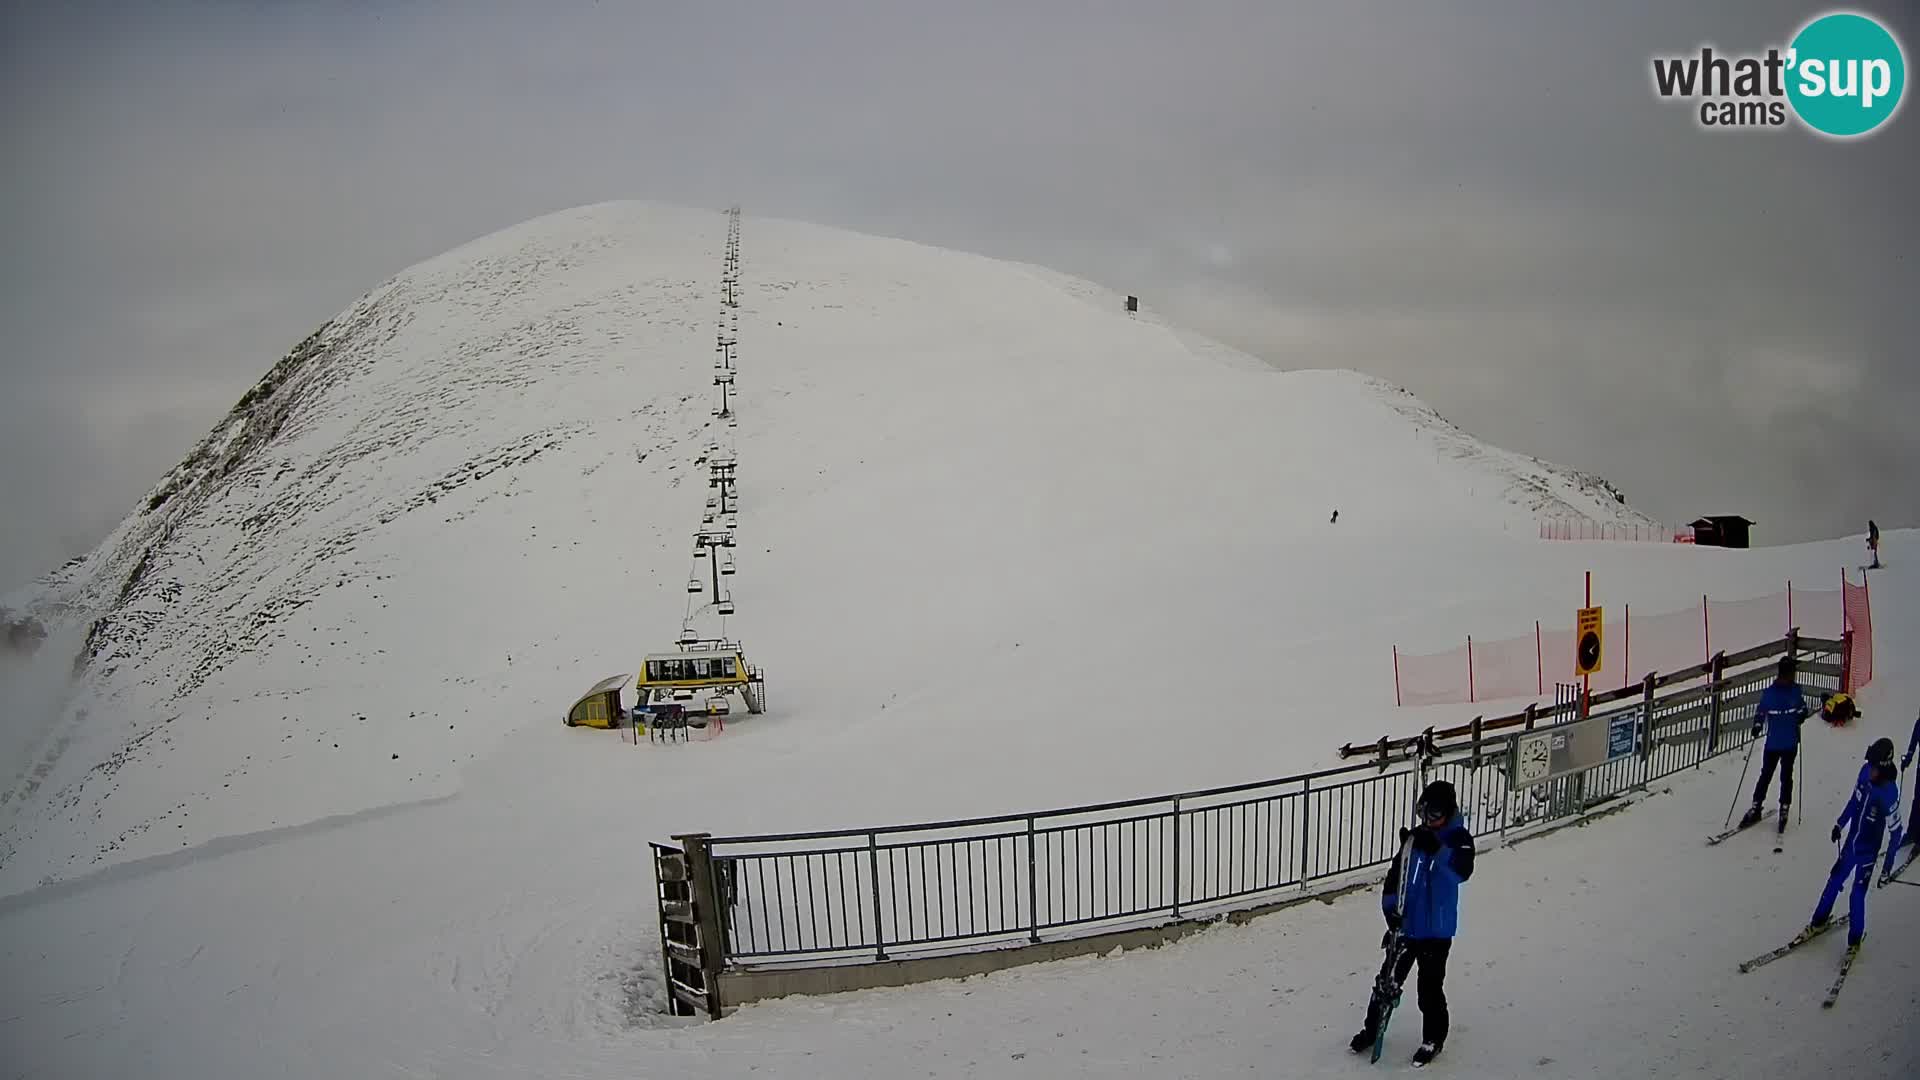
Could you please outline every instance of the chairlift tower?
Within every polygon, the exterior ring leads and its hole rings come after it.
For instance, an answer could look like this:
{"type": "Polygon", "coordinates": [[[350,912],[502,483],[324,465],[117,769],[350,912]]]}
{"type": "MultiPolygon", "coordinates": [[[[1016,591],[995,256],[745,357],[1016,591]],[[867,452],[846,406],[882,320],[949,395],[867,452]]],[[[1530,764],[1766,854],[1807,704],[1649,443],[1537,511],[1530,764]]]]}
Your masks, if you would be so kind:
{"type": "MultiPolygon", "coordinates": [[[[732,615],[735,610],[730,591],[722,592],[721,575],[733,575],[735,571],[730,551],[736,544],[734,533],[729,529],[703,528],[695,534],[696,558],[706,558],[709,566],[711,594],[714,606],[722,617],[732,615]]],[[[701,592],[702,583],[698,580],[697,571],[689,580],[689,593],[701,592]]]]}
{"type": "Polygon", "coordinates": [[[737,494],[732,488],[737,481],[735,459],[729,454],[710,457],[708,463],[710,471],[709,486],[718,489],[718,504],[716,508],[720,516],[729,518],[737,512],[737,494]]]}

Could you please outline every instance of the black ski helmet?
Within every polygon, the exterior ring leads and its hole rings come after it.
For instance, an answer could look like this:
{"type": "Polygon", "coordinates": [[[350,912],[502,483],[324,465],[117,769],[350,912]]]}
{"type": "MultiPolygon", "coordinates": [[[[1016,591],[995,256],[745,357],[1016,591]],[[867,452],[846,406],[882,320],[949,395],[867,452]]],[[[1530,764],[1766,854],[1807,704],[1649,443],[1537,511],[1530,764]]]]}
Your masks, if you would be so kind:
{"type": "Polygon", "coordinates": [[[1443,812],[1448,820],[1456,815],[1458,808],[1456,793],[1452,783],[1442,780],[1430,782],[1422,793],[1416,805],[1417,812],[1423,817],[1431,811],[1443,812]]]}
{"type": "Polygon", "coordinates": [[[1866,755],[1866,761],[1873,764],[1890,764],[1894,759],[1896,752],[1896,747],[1891,739],[1883,737],[1871,744],[1866,755]]]}
{"type": "Polygon", "coordinates": [[[1797,676],[1797,661],[1795,657],[1788,655],[1781,658],[1777,667],[1778,679],[1785,681],[1791,681],[1797,676]]]}

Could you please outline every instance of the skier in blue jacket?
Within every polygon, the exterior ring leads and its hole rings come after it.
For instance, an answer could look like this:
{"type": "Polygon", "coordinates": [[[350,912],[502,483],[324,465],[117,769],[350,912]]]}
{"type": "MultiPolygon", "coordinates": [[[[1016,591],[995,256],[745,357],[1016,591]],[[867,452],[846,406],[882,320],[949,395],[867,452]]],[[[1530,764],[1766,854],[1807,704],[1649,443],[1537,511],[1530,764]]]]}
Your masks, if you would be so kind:
{"type": "Polygon", "coordinates": [[[1892,740],[1880,739],[1868,750],[1868,780],[1858,785],[1831,833],[1833,841],[1841,844],[1840,853],[1811,918],[1809,929],[1825,927],[1848,876],[1855,878],[1849,900],[1848,948],[1858,948],[1865,930],[1865,899],[1890,821],[1893,829],[1891,845],[1887,848],[1885,873],[1892,869],[1894,851],[1902,844],[1903,831],[1898,821],[1899,802],[1898,775],[1892,760],[1892,740]]]}
{"type": "MultiPolygon", "coordinates": [[[[1437,780],[1426,786],[1416,806],[1421,823],[1412,830],[1402,830],[1403,843],[1408,844],[1404,911],[1399,907],[1401,866],[1397,859],[1388,874],[1383,891],[1383,910],[1389,930],[1381,945],[1387,947],[1395,930],[1402,931],[1405,946],[1392,977],[1399,986],[1418,962],[1417,996],[1423,1019],[1423,1043],[1412,1059],[1415,1065],[1425,1065],[1440,1053],[1448,1034],[1450,1019],[1444,992],[1445,967],[1457,926],[1459,887],[1472,876],[1475,852],[1474,839],[1461,818],[1453,785],[1437,780]]],[[[1371,1001],[1362,1029],[1349,1044],[1355,1053],[1368,1052],[1379,1033],[1379,1004],[1371,1001]]]]}
{"type": "Polygon", "coordinates": [[[1743,828],[1756,823],[1762,815],[1762,803],[1777,766],[1781,770],[1779,830],[1784,831],[1793,792],[1793,772],[1801,737],[1801,728],[1811,711],[1796,683],[1796,660],[1788,655],[1779,662],[1776,680],[1762,692],[1750,734],[1757,738],[1764,728],[1766,737],[1761,774],[1753,796],[1753,805],[1740,821],[1743,828]]]}

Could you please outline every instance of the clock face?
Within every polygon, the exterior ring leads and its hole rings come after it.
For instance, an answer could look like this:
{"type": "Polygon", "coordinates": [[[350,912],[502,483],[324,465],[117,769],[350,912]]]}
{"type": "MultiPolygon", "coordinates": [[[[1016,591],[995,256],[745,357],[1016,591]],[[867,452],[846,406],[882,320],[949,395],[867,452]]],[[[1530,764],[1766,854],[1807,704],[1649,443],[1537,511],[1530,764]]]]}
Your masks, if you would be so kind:
{"type": "Polygon", "coordinates": [[[1550,771],[1551,745],[1550,735],[1544,734],[1524,739],[1517,744],[1517,780],[1522,783],[1536,782],[1546,777],[1550,771]]]}

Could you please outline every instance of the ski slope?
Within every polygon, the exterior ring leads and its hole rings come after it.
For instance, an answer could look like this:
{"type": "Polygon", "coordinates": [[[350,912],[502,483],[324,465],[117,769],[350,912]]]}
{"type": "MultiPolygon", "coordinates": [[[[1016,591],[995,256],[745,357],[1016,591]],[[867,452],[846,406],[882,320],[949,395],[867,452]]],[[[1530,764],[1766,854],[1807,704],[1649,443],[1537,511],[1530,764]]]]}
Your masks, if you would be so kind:
{"type": "Polygon", "coordinates": [[[1637,518],[1594,480],[1474,443],[1398,389],[1350,372],[1277,370],[1122,309],[1122,298],[1035,268],[811,226],[750,220],[743,245],[737,429],[710,417],[725,215],[611,203],[507,229],[396,275],[293,350],[97,551],[5,605],[43,618],[55,667],[83,648],[89,658],[69,714],[19,728],[20,763],[0,828],[0,894],[242,834],[459,791],[460,770],[524,727],[549,725],[585,688],[676,639],[707,474],[699,459],[724,434],[737,446],[742,501],[731,633],[767,671],[776,709],[715,755],[736,771],[832,741],[842,762],[817,777],[853,800],[822,804],[812,786],[762,783],[774,805],[739,805],[742,815],[828,823],[846,814],[943,814],[1160,789],[1173,775],[1241,774],[1242,762],[1206,740],[1060,783],[1085,742],[1159,738],[1169,700],[1193,693],[1194,667],[1164,662],[1170,642],[1201,642],[1212,733],[1284,768],[1354,733],[1275,721],[1270,705],[1285,685],[1332,678],[1378,705],[1392,700],[1380,668],[1412,595],[1434,609],[1480,602],[1472,576],[1439,582],[1430,567],[1534,556],[1537,511],[1637,518]],[[1397,558],[1411,539],[1433,549],[1435,562],[1397,558]]]}
{"type": "MultiPolygon", "coordinates": [[[[1140,955],[1066,962],[958,983],[755,1006],[717,1025],[662,1018],[647,842],[678,831],[824,827],[1000,812],[1263,778],[1323,764],[1339,742],[1443,722],[1464,710],[1394,711],[1386,647],[1452,642],[1462,624],[1518,627],[1575,607],[1588,568],[1599,600],[1660,610],[1676,597],[1761,595],[1859,562],[1859,539],[1748,552],[1537,542],[1536,514],[1641,518],[1597,480],[1477,443],[1396,389],[1354,373],[1274,369],[1146,316],[1125,316],[1119,296],[1047,271],[790,222],[745,221],[737,429],[709,416],[724,216],[613,203],[522,224],[405,271],[341,314],[172,473],[97,552],[7,599],[54,631],[32,671],[9,676],[9,700],[27,700],[90,636],[93,651],[64,711],[8,728],[14,780],[0,813],[0,1061],[23,1076],[806,1076],[1317,1075],[1358,1067],[1343,1052],[1378,955],[1373,898],[1315,904],[1140,955]],[[673,640],[705,487],[698,456],[717,437],[738,446],[742,502],[733,634],[768,671],[771,711],[687,746],[637,746],[557,722],[575,694],[673,640]]],[[[1786,938],[1810,910],[1825,864],[1824,832],[1870,732],[1899,735],[1920,703],[1898,660],[1914,653],[1912,533],[1890,532],[1874,584],[1881,670],[1860,732],[1814,733],[1805,828],[1777,858],[1758,836],[1706,850],[1697,839],[1720,825],[1737,761],[1588,828],[1488,856],[1470,891],[1452,979],[1457,1031],[1445,1062],[1472,1075],[1800,1076],[1846,1052],[1865,1075],[1899,1075],[1913,1060],[1914,967],[1881,950],[1864,956],[1836,1013],[1807,1012],[1829,970],[1818,949],[1742,978],[1732,964],[1786,938]]],[[[1897,886],[1873,895],[1873,941],[1914,939],[1914,903],[1897,886]]]]}

